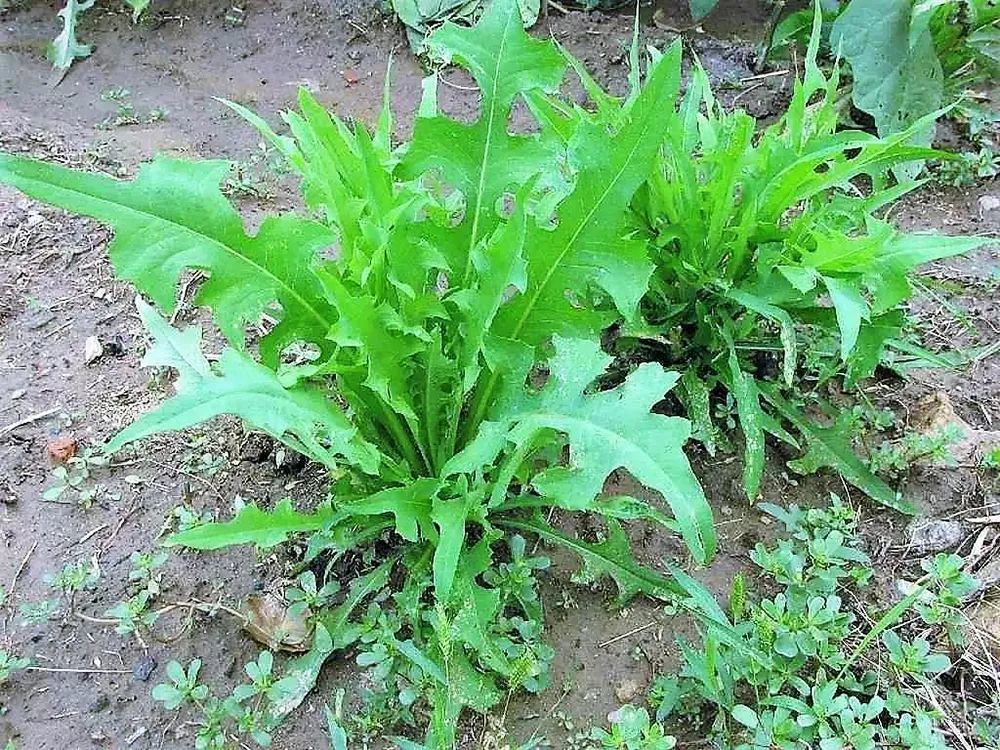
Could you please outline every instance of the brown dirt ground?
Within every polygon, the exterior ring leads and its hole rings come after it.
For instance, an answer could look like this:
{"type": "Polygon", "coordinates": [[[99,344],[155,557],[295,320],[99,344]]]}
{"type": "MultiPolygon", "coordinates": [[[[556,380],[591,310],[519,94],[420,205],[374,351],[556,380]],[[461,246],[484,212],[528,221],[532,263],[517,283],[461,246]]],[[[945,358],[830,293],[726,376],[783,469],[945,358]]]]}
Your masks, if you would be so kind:
{"type": "MultiPolygon", "coordinates": [[[[198,616],[187,633],[180,618],[159,624],[160,640],[123,639],[106,625],[85,620],[125,597],[131,552],[152,549],[170,511],[183,502],[226,515],[236,495],[268,504],[290,493],[303,502],[323,495],[323,479],[314,467],[278,467],[238,425],[228,423],[154,441],[95,476],[106,492],[89,508],[40,500],[51,474],[45,444],[55,436],[70,435],[83,445],[98,443],[163,398],[165,389],[138,366],[144,343],[128,286],[114,280],[105,252],[107,230],[0,189],[0,426],[51,410],[51,415],[0,432],[0,581],[10,590],[10,603],[0,614],[0,646],[31,657],[39,667],[80,671],[21,673],[0,690],[0,746],[11,736],[26,750],[105,748],[190,748],[192,728],[154,704],[148,694],[169,659],[202,658],[210,682],[231,687],[258,649],[226,615],[198,616]],[[78,595],[71,614],[36,627],[18,621],[16,606],[48,596],[45,577],[73,560],[94,560],[102,575],[98,589],[78,595]],[[84,365],[84,341],[94,335],[122,350],[84,365]],[[147,656],[159,663],[148,682],[137,681],[130,671],[147,656]],[[205,453],[219,462],[215,474],[198,465],[205,453]]],[[[159,151],[250,161],[259,139],[212,98],[223,97],[247,104],[272,120],[304,83],[339,111],[371,122],[379,107],[387,58],[394,53],[393,105],[403,135],[417,104],[421,71],[394,22],[379,12],[377,0],[245,2],[238,24],[225,1],[165,0],[137,27],[122,13],[94,9],[79,34],[95,46],[94,56],[75,65],[59,86],[52,86],[43,46],[54,35],[56,2],[24,2],[0,15],[0,148],[125,175],[159,151]],[[152,124],[103,129],[100,125],[115,109],[100,93],[125,86],[139,114],[162,107],[167,117],[152,124]]],[[[544,579],[549,641],[558,648],[551,689],[538,698],[514,698],[501,718],[515,737],[543,734],[561,748],[567,735],[553,713],[562,712],[578,726],[600,720],[619,704],[614,690],[628,678],[644,689],[655,671],[675,664],[674,635],[694,636],[691,628],[641,600],[620,613],[608,609],[608,591],[582,589],[570,581],[573,562],[552,551],[556,566],[544,579]],[[603,642],[641,626],[643,632],[602,647],[603,642]]],[[[781,110],[791,84],[787,75],[749,81],[752,46],[736,37],[756,35],[768,13],[760,4],[731,1],[704,24],[710,35],[686,34],[717,81],[729,82],[725,95],[765,120],[781,110]]],[[[996,249],[940,264],[933,276],[952,285],[943,294],[969,317],[967,327],[943,303],[922,304],[929,346],[989,343],[998,333],[996,249]]],[[[256,589],[279,585],[293,552],[262,556],[241,549],[207,555],[175,554],[166,567],[164,600],[221,600],[234,605],[256,589]]],[[[906,383],[888,379],[867,385],[869,395],[904,416],[922,394],[947,390],[960,416],[977,429],[1000,429],[1000,356],[957,373],[921,370],[906,383]]],[[[747,550],[770,530],[741,497],[738,460],[694,458],[719,520],[721,555],[700,577],[718,592],[726,591],[735,571],[748,569],[747,550]]],[[[830,475],[794,481],[776,456],[767,468],[763,494],[774,503],[815,503],[832,490],[856,499],[872,519],[863,526],[884,586],[914,561],[899,544],[904,519],[876,511],[830,475]]],[[[613,90],[623,87],[630,17],[552,13],[539,27],[569,47],[613,90]]],[[[1000,193],[993,181],[965,190],[924,189],[897,210],[902,226],[955,233],[1000,231],[1000,210],[983,213],[979,198],[1000,193]]],[[[928,514],[956,518],[987,513],[998,501],[996,486],[972,468],[919,468],[906,481],[905,490],[928,514]]],[[[349,655],[328,667],[318,689],[275,738],[278,749],[326,748],[321,706],[335,688],[357,689],[349,655]]],[[[653,564],[682,554],[676,541],[636,530],[640,555],[653,564]]],[[[660,44],[689,23],[674,4],[664,3],[659,26],[643,29],[648,40],[660,44]]],[[[244,202],[249,214],[296,201],[278,180],[244,202]]],[[[466,727],[466,748],[485,746],[488,723],[475,716],[466,727]]],[[[456,88],[451,110],[468,114],[476,107],[456,88]]],[[[196,312],[182,305],[180,322],[199,320],[196,312]]]]}

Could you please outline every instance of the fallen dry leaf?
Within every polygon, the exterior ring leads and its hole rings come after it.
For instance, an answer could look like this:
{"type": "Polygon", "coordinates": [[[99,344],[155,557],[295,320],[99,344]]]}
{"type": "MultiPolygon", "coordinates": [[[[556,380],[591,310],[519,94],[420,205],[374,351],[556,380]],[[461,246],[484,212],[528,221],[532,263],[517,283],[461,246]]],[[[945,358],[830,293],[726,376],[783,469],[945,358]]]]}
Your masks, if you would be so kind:
{"type": "Polygon", "coordinates": [[[76,455],[77,447],[77,441],[73,438],[69,436],[62,436],[52,440],[47,443],[47,453],[51,460],[57,463],[63,463],[76,455]]]}
{"type": "Polygon", "coordinates": [[[311,613],[307,610],[299,617],[289,616],[288,609],[281,599],[269,592],[262,595],[254,595],[247,598],[247,613],[248,621],[244,627],[253,639],[274,651],[301,653],[309,650],[312,639],[312,633],[307,623],[311,613]]]}

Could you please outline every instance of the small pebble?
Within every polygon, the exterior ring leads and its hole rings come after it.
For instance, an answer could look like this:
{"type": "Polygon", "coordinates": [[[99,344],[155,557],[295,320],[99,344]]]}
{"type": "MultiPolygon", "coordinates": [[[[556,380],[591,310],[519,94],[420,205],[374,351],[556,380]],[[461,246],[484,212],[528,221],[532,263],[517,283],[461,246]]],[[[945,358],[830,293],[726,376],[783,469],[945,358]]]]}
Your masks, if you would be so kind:
{"type": "Polygon", "coordinates": [[[104,349],[97,336],[91,336],[86,339],[84,347],[84,363],[88,365],[92,363],[102,356],[104,349]]]}
{"type": "Polygon", "coordinates": [[[144,655],[133,665],[132,672],[134,679],[141,682],[147,682],[157,666],[157,661],[152,657],[147,654],[144,655]]]}

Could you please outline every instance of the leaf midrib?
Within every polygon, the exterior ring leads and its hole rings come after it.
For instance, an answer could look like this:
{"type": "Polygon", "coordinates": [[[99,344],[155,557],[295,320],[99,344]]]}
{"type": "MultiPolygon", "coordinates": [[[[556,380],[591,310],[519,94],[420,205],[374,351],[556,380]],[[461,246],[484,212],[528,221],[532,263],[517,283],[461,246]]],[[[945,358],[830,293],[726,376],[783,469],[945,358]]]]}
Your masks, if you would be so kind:
{"type": "Polygon", "coordinates": [[[581,234],[589,225],[594,216],[630,166],[635,153],[643,142],[643,138],[650,128],[651,118],[647,115],[644,124],[627,156],[614,178],[608,185],[569,239],[566,243],[554,262],[550,266],[542,281],[535,290],[516,325],[510,338],[518,339],[521,331],[529,316],[554,275],[575,244],[581,234]]]}
{"type": "MultiPolygon", "coordinates": [[[[55,187],[64,192],[79,195],[104,205],[131,213],[135,216],[163,223],[179,232],[199,237],[216,246],[232,257],[242,261],[265,276],[274,280],[278,286],[284,289],[304,308],[310,312],[317,321],[327,329],[333,326],[331,322],[293,288],[265,267],[221,241],[171,219],[122,203],[116,202],[83,190],[69,187],[27,176],[24,182],[36,184],[36,188],[55,187]]],[[[103,220],[93,217],[101,223],[111,225],[118,234],[116,222],[103,220]]],[[[244,230],[244,236],[250,242],[256,238],[246,235],[244,230]]],[[[210,267],[202,270],[212,271],[210,267]]],[[[192,265],[192,269],[200,266],[192,265]]],[[[242,219],[240,222],[242,232],[242,219]]]]}
{"type": "Polygon", "coordinates": [[[483,193],[487,171],[487,166],[492,148],[492,139],[496,117],[500,72],[507,44],[509,27],[514,16],[512,12],[506,19],[493,73],[489,112],[487,120],[487,129],[477,189],[476,201],[467,259],[466,274],[467,280],[472,264],[472,252],[476,245],[483,199],[483,193]]]}
{"type": "Polygon", "coordinates": [[[602,436],[606,436],[609,442],[622,443],[644,456],[662,473],[667,481],[678,495],[687,498],[686,494],[681,492],[678,485],[658,462],[652,453],[623,433],[600,425],[595,420],[557,411],[532,411],[517,421],[538,419],[544,421],[547,426],[558,422],[567,423],[571,426],[583,427],[602,436]]]}

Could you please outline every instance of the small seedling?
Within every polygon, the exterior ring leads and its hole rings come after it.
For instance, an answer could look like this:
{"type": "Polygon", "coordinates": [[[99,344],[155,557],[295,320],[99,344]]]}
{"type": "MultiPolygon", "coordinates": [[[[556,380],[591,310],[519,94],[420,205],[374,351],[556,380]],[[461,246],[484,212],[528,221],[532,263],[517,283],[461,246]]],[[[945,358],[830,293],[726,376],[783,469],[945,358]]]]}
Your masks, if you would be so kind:
{"type": "Polygon", "coordinates": [[[54,468],[51,473],[54,481],[43,493],[42,497],[45,501],[66,503],[74,501],[82,507],[87,508],[91,507],[95,501],[119,501],[122,493],[110,491],[104,484],[92,481],[95,470],[107,467],[109,460],[108,456],[88,445],[82,452],[68,459],[65,464],[54,468]]]}
{"type": "Polygon", "coordinates": [[[100,578],[100,569],[95,559],[88,561],[81,560],[74,563],[67,563],[58,573],[44,577],[50,588],[59,592],[68,597],[74,596],[77,592],[95,587],[97,582],[100,578]]]}
{"type": "Polygon", "coordinates": [[[950,448],[962,439],[964,434],[960,427],[950,424],[928,433],[907,432],[900,440],[882,442],[872,453],[869,464],[873,472],[895,476],[901,475],[910,469],[915,462],[923,460],[939,464],[952,465],[956,462],[950,448]]]}
{"type": "Polygon", "coordinates": [[[994,471],[1000,471],[1000,445],[990,447],[984,452],[980,464],[982,468],[994,471]]]}
{"type": "Polygon", "coordinates": [[[103,91],[101,95],[102,100],[116,104],[117,108],[115,112],[107,116],[97,125],[98,129],[106,130],[115,128],[141,124],[151,124],[165,119],[167,112],[160,108],[154,108],[144,115],[140,115],[135,108],[131,100],[131,92],[122,86],[103,91]]]}
{"type": "Polygon", "coordinates": [[[964,600],[978,588],[978,581],[963,570],[964,560],[955,554],[940,553],[931,558],[921,561],[921,567],[930,579],[927,585],[927,595],[916,602],[915,609],[923,621],[930,625],[943,627],[951,643],[960,648],[964,646],[965,640],[961,626],[962,618],[960,607],[964,600]]]}
{"type": "Polygon", "coordinates": [[[676,739],[668,735],[659,723],[651,722],[646,710],[629,705],[625,705],[620,708],[609,730],[597,728],[592,731],[591,738],[600,743],[599,748],[610,750],[670,750],[676,746],[676,739]]]}
{"type": "Polygon", "coordinates": [[[149,609],[153,601],[162,591],[162,573],[160,569],[166,562],[169,555],[165,552],[134,552],[131,557],[132,566],[127,579],[133,584],[133,593],[131,597],[114,605],[105,612],[105,616],[116,621],[116,631],[124,635],[138,632],[151,628],[158,618],[158,613],[149,609]]]}
{"type": "MultiPolygon", "coordinates": [[[[857,520],[853,510],[835,498],[827,509],[779,508],[765,503],[761,508],[784,524],[788,536],[771,545],[760,543],[750,557],[781,589],[775,596],[755,598],[747,591],[742,616],[733,623],[741,638],[717,637],[709,626],[698,649],[680,641],[684,664],[679,674],[657,677],[650,698],[660,720],[673,718],[698,731],[707,731],[713,744],[725,750],[821,748],[825,750],[868,749],[879,747],[943,748],[938,716],[931,707],[922,708],[908,692],[950,668],[948,656],[934,652],[926,638],[906,638],[895,631],[904,610],[895,609],[866,634],[840,594],[844,586],[856,586],[870,577],[870,561],[860,549],[855,533],[857,520]],[[880,676],[856,667],[856,642],[867,643],[872,651],[864,654],[871,663],[878,664],[879,634],[889,672],[880,676]]],[[[969,579],[960,569],[961,559],[943,555],[927,563],[923,602],[916,598],[916,609],[930,608],[938,615],[951,607],[969,590],[969,579]]],[[[717,608],[715,617],[726,617],[717,608]]],[[[937,625],[947,624],[938,616],[937,625]]]]}
{"type": "Polygon", "coordinates": [[[274,725],[273,707],[287,699],[294,691],[297,681],[295,677],[276,678],[273,674],[273,655],[265,651],[260,653],[257,660],[247,663],[244,668],[250,682],[238,686],[225,698],[217,698],[199,679],[202,663],[199,659],[191,660],[186,669],[174,660],[167,664],[167,676],[170,682],[156,685],[151,695],[168,710],[190,709],[200,716],[196,723],[198,728],[195,746],[199,748],[228,748],[227,734],[233,733],[245,736],[261,747],[270,747],[271,741],[270,732],[274,725]]]}
{"type": "Polygon", "coordinates": [[[45,623],[53,619],[59,613],[60,607],[60,602],[56,599],[47,599],[35,602],[25,602],[20,605],[19,609],[19,613],[21,621],[27,624],[40,624],[45,623]]]}
{"type": "Polygon", "coordinates": [[[0,650],[0,687],[16,672],[25,669],[31,664],[30,659],[26,658],[20,658],[4,650],[0,650]]]}

